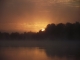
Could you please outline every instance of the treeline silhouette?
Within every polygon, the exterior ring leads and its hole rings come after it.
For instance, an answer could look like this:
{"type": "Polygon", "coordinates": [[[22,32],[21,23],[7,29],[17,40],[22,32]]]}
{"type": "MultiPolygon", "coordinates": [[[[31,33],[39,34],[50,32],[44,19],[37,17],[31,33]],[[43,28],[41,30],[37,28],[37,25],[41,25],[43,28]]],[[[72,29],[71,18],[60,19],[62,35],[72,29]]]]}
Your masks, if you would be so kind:
{"type": "Polygon", "coordinates": [[[4,33],[0,32],[0,40],[80,40],[80,23],[78,22],[75,23],[67,23],[65,24],[61,23],[57,24],[51,23],[53,24],[48,24],[46,28],[45,27],[45,31],[41,31],[41,30],[38,32],[37,33],[33,32],[27,32],[21,33],[15,32],[10,34],[6,32],[2,32],[4,33]]]}

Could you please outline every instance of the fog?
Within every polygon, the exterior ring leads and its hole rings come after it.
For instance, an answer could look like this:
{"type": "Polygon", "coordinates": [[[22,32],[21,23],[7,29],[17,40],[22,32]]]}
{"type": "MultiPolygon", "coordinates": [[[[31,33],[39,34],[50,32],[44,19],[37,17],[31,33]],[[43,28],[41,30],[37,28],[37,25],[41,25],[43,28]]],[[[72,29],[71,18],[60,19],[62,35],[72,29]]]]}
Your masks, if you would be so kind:
{"type": "Polygon", "coordinates": [[[60,60],[73,60],[80,59],[80,46],[79,48],[80,44],[80,41],[48,41],[50,40],[44,41],[20,41],[14,40],[16,41],[0,41],[0,60],[27,60],[25,59],[34,60],[57,60],[55,59],[60,60]]]}

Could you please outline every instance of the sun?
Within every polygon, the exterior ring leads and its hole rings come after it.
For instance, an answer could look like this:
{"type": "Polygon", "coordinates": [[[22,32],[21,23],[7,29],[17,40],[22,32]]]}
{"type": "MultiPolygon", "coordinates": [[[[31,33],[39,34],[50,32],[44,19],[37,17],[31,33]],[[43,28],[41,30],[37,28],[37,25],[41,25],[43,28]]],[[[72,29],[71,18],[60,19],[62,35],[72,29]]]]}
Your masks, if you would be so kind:
{"type": "Polygon", "coordinates": [[[45,31],[45,28],[42,28],[41,31],[45,31]]]}

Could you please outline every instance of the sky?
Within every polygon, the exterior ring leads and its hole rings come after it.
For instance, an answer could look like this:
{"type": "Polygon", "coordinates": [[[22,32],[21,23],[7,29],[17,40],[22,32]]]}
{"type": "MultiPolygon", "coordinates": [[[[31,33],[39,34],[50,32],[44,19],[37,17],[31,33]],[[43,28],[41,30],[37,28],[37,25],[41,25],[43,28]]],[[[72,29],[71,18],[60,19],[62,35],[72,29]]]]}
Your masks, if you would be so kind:
{"type": "Polygon", "coordinates": [[[69,22],[73,23],[77,21],[80,22],[80,0],[0,0],[0,31],[5,32],[27,32],[31,31],[33,32],[37,32],[41,29],[46,27],[47,25],[48,24],[53,23],[57,24],[58,23],[64,23],[69,22]]]}

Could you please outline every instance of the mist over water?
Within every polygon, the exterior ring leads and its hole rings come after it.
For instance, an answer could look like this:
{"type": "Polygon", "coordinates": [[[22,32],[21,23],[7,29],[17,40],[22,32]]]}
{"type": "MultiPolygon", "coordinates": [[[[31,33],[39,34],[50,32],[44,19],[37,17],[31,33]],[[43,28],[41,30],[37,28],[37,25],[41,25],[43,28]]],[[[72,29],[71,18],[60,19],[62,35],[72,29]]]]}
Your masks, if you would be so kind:
{"type": "Polygon", "coordinates": [[[80,60],[80,0],[0,0],[0,60],[80,60]]]}
{"type": "Polygon", "coordinates": [[[79,45],[80,47],[80,42],[78,41],[1,41],[0,44],[0,60],[79,60],[80,58],[80,48],[79,45]]]}

